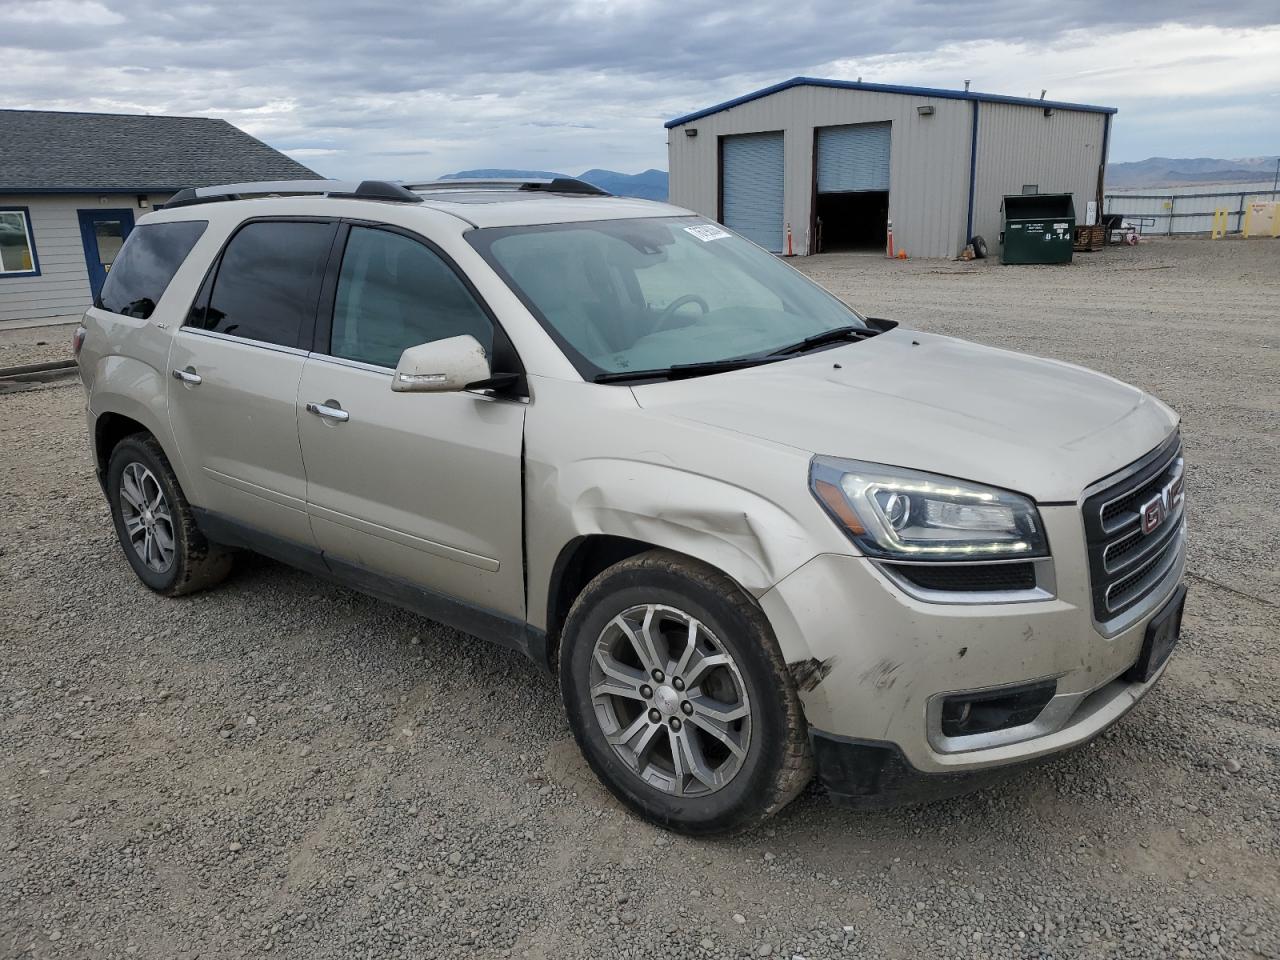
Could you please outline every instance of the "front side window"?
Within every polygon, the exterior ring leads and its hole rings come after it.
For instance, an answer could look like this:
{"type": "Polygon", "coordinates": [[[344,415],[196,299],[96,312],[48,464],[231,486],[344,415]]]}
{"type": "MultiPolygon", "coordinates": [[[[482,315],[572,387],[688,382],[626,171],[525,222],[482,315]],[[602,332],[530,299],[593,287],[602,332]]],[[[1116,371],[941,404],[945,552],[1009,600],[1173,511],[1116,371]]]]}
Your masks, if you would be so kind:
{"type": "Polygon", "coordinates": [[[207,306],[198,306],[187,320],[190,325],[259,342],[297,347],[301,330],[311,328],[319,298],[320,287],[336,227],[333,223],[260,221],[247,224],[232,237],[222,254],[207,306]]]}
{"type": "Polygon", "coordinates": [[[7,275],[35,275],[37,271],[35,252],[29,214],[25,208],[0,208],[0,277],[7,275]]]}
{"type": "MultiPolygon", "coordinates": [[[[207,227],[207,220],[143,224],[135,227],[114,259],[99,296],[97,306],[114,313],[145,319],[149,318],[173,277],[207,227]]],[[[100,236],[98,249],[102,250],[102,240],[100,236]]]]}
{"type": "Polygon", "coordinates": [[[353,225],[346,245],[335,298],[330,350],[331,355],[394,369],[404,349],[421,344],[466,334],[475,337],[491,356],[494,325],[450,266],[425,245],[401,234],[353,225]]]}
{"type": "Polygon", "coordinates": [[[485,229],[470,232],[466,236],[552,334],[584,378],[764,356],[825,332],[843,328],[868,329],[862,318],[816,284],[756,245],[703,219],[684,217],[615,220],[485,229]]]}

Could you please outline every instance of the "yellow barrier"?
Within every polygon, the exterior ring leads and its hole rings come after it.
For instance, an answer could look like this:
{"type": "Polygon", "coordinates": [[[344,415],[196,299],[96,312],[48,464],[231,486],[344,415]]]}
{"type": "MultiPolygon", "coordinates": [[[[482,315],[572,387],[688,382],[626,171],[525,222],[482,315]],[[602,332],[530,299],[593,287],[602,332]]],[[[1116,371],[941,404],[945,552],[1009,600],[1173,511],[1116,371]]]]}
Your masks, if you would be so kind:
{"type": "Polygon", "coordinates": [[[1275,237],[1280,235],[1280,204],[1272,202],[1250,202],[1245,205],[1245,210],[1242,231],[1244,237],[1248,238],[1252,235],[1257,235],[1275,237]]]}
{"type": "Polygon", "coordinates": [[[1228,210],[1225,208],[1218,208],[1214,210],[1211,234],[1211,239],[1220,239],[1226,235],[1228,227],[1228,210]]]}

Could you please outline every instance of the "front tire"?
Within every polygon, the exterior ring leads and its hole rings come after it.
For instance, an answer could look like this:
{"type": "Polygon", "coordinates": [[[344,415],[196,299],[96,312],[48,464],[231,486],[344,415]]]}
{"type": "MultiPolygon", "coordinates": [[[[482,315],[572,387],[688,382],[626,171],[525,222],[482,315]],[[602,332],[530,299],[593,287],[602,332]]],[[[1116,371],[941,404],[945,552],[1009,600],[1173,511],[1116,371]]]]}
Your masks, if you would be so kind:
{"type": "Polygon", "coordinates": [[[766,618],[749,596],[727,576],[687,558],[664,551],[652,551],[618,563],[595,578],[576,600],[565,622],[560,659],[561,691],[571,729],[590,766],[612,793],[641,816],[664,827],[690,834],[734,833],[757,824],[789,803],[808,783],[814,769],[804,721],[794,684],[766,618]]]}
{"type": "Polygon", "coordinates": [[[107,494],[114,525],[126,559],[140,580],[152,590],[165,596],[178,596],[214,586],[230,572],[232,560],[229,550],[209,542],[196,526],[192,510],[159,443],[148,434],[134,434],[123,439],[112,451],[106,474],[107,494]]]}

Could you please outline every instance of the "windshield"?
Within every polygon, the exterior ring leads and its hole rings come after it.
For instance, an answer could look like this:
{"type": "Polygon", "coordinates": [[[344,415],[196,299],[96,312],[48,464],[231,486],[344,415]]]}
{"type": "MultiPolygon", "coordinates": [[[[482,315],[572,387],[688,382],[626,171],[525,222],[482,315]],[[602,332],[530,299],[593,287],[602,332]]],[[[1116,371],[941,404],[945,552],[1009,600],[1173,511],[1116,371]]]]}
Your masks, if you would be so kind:
{"type": "Polygon", "coordinates": [[[551,333],[584,378],[767,355],[830,329],[867,326],[857,314],[804,276],[750,242],[698,217],[613,220],[486,229],[469,232],[468,238],[551,333]]]}

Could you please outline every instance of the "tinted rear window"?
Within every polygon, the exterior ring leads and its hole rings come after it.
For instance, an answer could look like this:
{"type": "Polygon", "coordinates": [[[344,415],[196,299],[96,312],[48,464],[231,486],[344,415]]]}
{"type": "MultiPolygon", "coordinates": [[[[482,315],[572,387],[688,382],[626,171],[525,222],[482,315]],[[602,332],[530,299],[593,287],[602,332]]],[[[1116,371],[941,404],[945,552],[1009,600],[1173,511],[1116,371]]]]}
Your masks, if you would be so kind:
{"type": "Polygon", "coordinates": [[[188,323],[213,331],[262,342],[297,347],[301,329],[311,329],[335,226],[331,223],[262,221],[250,223],[237,232],[223,252],[207,310],[195,310],[188,323]]]}
{"type": "Polygon", "coordinates": [[[146,319],[151,315],[174,275],[209,224],[205,221],[184,221],[139,225],[133,229],[109,271],[96,306],[118,314],[146,319]]]}

